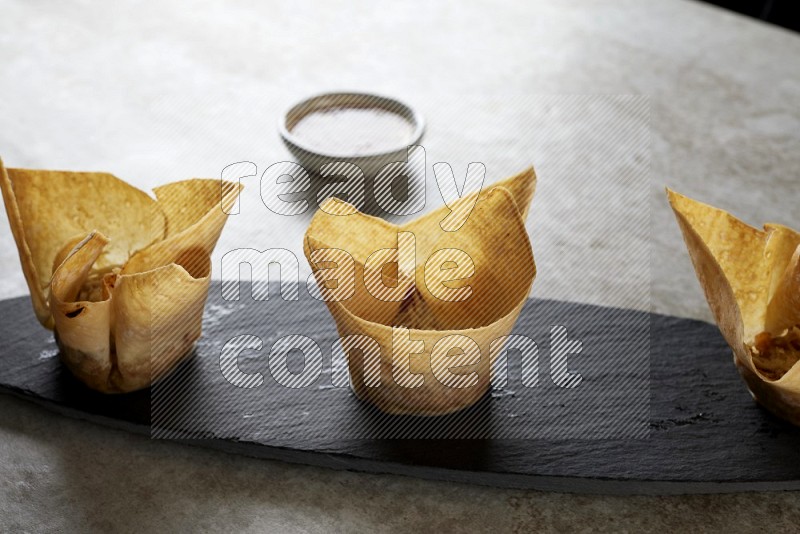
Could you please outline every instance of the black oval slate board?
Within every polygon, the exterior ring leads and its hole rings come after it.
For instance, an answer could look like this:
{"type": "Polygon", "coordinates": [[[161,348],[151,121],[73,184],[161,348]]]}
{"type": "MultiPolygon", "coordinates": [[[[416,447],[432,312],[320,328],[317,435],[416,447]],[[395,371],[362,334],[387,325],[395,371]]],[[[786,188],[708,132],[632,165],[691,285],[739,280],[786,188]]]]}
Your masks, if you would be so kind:
{"type": "MultiPolygon", "coordinates": [[[[401,439],[386,430],[406,421],[402,418],[387,418],[354,397],[348,389],[320,386],[303,393],[285,388],[242,390],[225,381],[219,368],[220,348],[225,341],[244,332],[262,337],[266,352],[278,336],[303,332],[324,346],[338,337],[325,306],[301,291],[299,302],[282,302],[276,289],[269,301],[252,301],[245,290],[241,302],[224,302],[217,283],[210,292],[203,337],[194,355],[168,379],[148,390],[126,395],[101,395],[85,389],[60,365],[51,333],[38,326],[27,297],[0,301],[0,361],[0,391],[23,397],[65,414],[151,436],[151,422],[160,419],[152,434],[241,454],[340,469],[397,474],[498,486],[572,492],[631,494],[665,494],[800,489],[800,430],[775,418],[754,403],[735,370],[730,351],[714,325],[681,318],[581,304],[535,299],[528,302],[514,330],[538,339],[550,324],[590,325],[570,330],[605,368],[631,369],[630,355],[619,346],[631,324],[650,325],[649,402],[632,404],[642,410],[630,420],[644,422],[645,429],[633,426],[626,431],[639,439],[582,439],[568,436],[593,435],[578,428],[550,429],[549,438],[501,439],[516,425],[552,423],[542,401],[570,392],[551,387],[517,388],[511,398],[487,396],[468,411],[418,424],[420,439],[401,439]],[[183,383],[184,397],[170,404],[169,417],[158,416],[158,391],[169,391],[170,381],[183,383]],[[471,421],[472,440],[447,432],[471,421]],[[512,415],[502,406],[524,406],[530,400],[532,409],[512,415]]],[[[594,378],[591,364],[583,370],[587,384],[600,384],[612,399],[621,383],[594,378]]],[[[244,372],[266,371],[264,360],[239,361],[244,372]]],[[[550,403],[555,418],[570,414],[564,403],[550,403]]],[[[585,423],[604,418],[600,412],[565,420],[585,423]]],[[[639,366],[630,371],[636,380],[647,379],[648,368],[639,366]]],[[[518,376],[518,362],[509,357],[509,377],[518,376]]],[[[543,384],[548,383],[546,364],[540,376],[543,384]]]]}

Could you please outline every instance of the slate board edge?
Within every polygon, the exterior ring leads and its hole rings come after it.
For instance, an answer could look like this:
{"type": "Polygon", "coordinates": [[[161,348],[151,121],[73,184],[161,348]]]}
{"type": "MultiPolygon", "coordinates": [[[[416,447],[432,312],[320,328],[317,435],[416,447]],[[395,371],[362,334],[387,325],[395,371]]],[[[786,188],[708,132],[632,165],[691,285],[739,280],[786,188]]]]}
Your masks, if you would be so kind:
{"type": "MultiPolygon", "coordinates": [[[[204,448],[242,456],[331,469],[374,474],[390,474],[436,481],[452,482],[502,488],[578,494],[615,495],[671,495],[737,493],[767,491],[800,491],[800,480],[784,481],[702,481],[674,481],[586,478],[494,473],[478,471],[457,470],[366,459],[353,456],[326,452],[275,447],[243,441],[231,441],[208,439],[167,440],[185,445],[204,448]]],[[[64,416],[143,436],[150,437],[150,427],[77,410],[43,399],[35,397],[22,390],[0,386],[0,393],[27,401],[64,416]]]]}
{"type": "MultiPolygon", "coordinates": [[[[458,468],[421,464],[412,459],[407,460],[392,458],[382,459],[360,454],[358,444],[350,451],[329,450],[324,446],[289,447],[279,444],[229,439],[171,439],[185,444],[252,457],[351,471],[395,474],[414,477],[500,487],[531,489],[557,492],[624,495],[655,495],[794,490],[800,490],[800,474],[789,475],[785,478],[774,475],[758,479],[741,479],[734,473],[724,477],[714,477],[704,480],[665,476],[660,479],[656,476],[643,477],[596,474],[545,474],[514,472],[503,469],[491,471],[468,467],[458,468]]],[[[130,421],[62,405],[19,383],[0,384],[0,391],[38,404],[52,411],[74,418],[150,437],[150,428],[148,424],[130,421]]],[[[701,320],[680,318],[654,312],[639,312],[611,306],[588,305],[580,303],[547,299],[530,299],[542,303],[551,302],[556,305],[572,305],[648,314],[651,318],[661,318],[681,321],[685,324],[705,325],[715,330],[715,326],[701,320]]],[[[33,324],[32,317],[17,317],[21,324],[33,324]]],[[[21,297],[2,302],[8,304],[27,299],[21,297]]]]}

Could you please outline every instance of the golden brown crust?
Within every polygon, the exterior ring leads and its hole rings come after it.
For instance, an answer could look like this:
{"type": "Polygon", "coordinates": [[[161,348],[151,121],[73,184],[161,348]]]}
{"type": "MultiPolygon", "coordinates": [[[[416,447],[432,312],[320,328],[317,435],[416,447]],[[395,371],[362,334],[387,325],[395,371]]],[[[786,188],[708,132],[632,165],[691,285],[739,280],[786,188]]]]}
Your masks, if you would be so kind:
{"type": "Polygon", "coordinates": [[[46,327],[50,323],[46,311],[50,279],[56,266],[55,260],[66,244],[82,237],[95,230],[101,230],[113,237],[93,268],[101,272],[123,264],[131,254],[164,237],[165,229],[165,217],[155,200],[143,192],[108,173],[55,171],[5,168],[2,176],[3,192],[10,221],[20,239],[17,243],[37,315],[46,327]]]}
{"type": "Polygon", "coordinates": [[[37,316],[44,325],[55,330],[63,361],[73,373],[90,388],[109,393],[132,391],[146,387],[168,372],[188,354],[201,333],[202,314],[210,282],[210,256],[241,186],[234,183],[197,179],[168,184],[156,190],[157,201],[109,174],[3,169],[0,184],[37,316]]]}
{"type": "Polygon", "coordinates": [[[735,355],[735,362],[755,399],[774,413],[797,424],[800,420],[800,347],[796,325],[800,324],[800,234],[784,226],[767,224],[763,231],[751,227],[726,212],[688,198],[668,190],[668,196],[680,226],[697,275],[719,328],[735,355]]]}
{"type": "MultiPolygon", "coordinates": [[[[363,349],[349,351],[348,365],[353,389],[359,397],[368,400],[384,412],[396,414],[439,415],[456,411],[472,405],[486,393],[491,384],[491,363],[498,349],[492,342],[509,334],[526,300],[536,273],[532,250],[520,211],[527,211],[527,203],[521,210],[510,190],[500,184],[482,192],[469,218],[457,231],[445,232],[439,224],[449,212],[446,207],[400,227],[357,212],[352,206],[337,199],[328,199],[312,220],[304,241],[304,250],[313,270],[319,274],[320,264],[311,257],[317,249],[334,248],[344,249],[352,255],[356,265],[356,287],[354,297],[341,301],[328,300],[327,304],[335,320],[340,338],[374,339],[380,350],[380,384],[375,387],[369,378],[369,370],[363,349]],[[386,303],[372,295],[364,285],[364,263],[376,249],[398,247],[398,234],[413,233],[415,245],[415,265],[396,268],[392,279],[403,287],[404,300],[386,303]],[[438,251],[446,251],[439,258],[440,263],[451,259],[460,266],[457,255],[448,256],[452,250],[465,252],[474,263],[474,273],[467,277],[472,292],[469,298],[452,302],[432,294],[425,279],[425,263],[438,251]],[[462,382],[458,388],[442,378],[443,369],[452,369],[462,382]],[[453,342],[453,351],[439,350],[453,342]],[[351,213],[345,216],[330,213],[351,213]]],[[[502,183],[519,193],[523,202],[529,202],[533,192],[535,178],[532,169],[502,183]]],[[[471,194],[458,202],[464,205],[476,202],[471,194]]],[[[456,289],[465,285],[455,281],[447,286],[456,289]]]]}
{"type": "Polygon", "coordinates": [[[23,271],[30,293],[35,314],[42,325],[49,329],[53,328],[53,321],[48,308],[47,296],[41,282],[44,277],[37,271],[31,250],[28,244],[22,222],[22,218],[14,189],[7,170],[0,158],[0,189],[2,193],[5,207],[14,239],[17,246],[23,271]]]}

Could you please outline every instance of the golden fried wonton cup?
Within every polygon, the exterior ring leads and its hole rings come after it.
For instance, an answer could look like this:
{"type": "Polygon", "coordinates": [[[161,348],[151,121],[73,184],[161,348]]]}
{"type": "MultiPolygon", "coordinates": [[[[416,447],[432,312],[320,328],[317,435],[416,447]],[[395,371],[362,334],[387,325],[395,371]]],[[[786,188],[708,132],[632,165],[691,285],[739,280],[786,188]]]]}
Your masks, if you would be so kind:
{"type": "Polygon", "coordinates": [[[155,199],[108,173],[46,171],[4,168],[0,161],[0,186],[37,318],[47,328],[54,329],[62,360],[77,378],[91,388],[106,393],[128,392],[144,388],[174,368],[190,351],[201,332],[202,316],[210,282],[210,256],[241,187],[237,184],[210,179],[194,179],[167,184],[155,189],[155,199]]]}
{"type": "Polygon", "coordinates": [[[723,336],[733,350],[735,363],[756,401],[778,416],[800,426],[800,365],[796,365],[800,355],[800,233],[781,225],[766,224],[763,231],[753,228],[726,212],[668,190],[669,199],[680,226],[698,277],[712,312],[723,336]]]}
{"type": "Polygon", "coordinates": [[[485,394],[491,384],[491,362],[499,353],[528,296],[536,270],[524,219],[536,185],[533,168],[487,189],[460,200],[453,207],[453,213],[470,214],[456,231],[445,231],[442,226],[450,210],[446,207],[401,226],[358,212],[352,205],[333,197],[324,202],[312,220],[305,237],[304,250],[337,327],[348,361],[351,383],[356,394],[389,414],[441,415],[471,406],[485,394]],[[334,276],[347,271],[348,265],[355,276],[334,276]]]}

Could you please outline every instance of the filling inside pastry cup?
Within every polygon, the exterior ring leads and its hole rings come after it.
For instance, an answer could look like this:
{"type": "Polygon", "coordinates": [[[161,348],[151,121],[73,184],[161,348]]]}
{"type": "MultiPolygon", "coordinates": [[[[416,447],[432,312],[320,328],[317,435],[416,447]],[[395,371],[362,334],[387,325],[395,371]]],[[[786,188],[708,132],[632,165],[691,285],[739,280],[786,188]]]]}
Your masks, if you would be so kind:
{"type": "Polygon", "coordinates": [[[762,231],[752,227],[726,212],[668,190],[669,199],[680,226],[696,272],[712,312],[722,334],[733,351],[736,365],[756,400],[775,414],[795,424],[800,424],[800,367],[796,364],[800,356],[800,233],[781,225],[767,223],[762,231]]]}
{"type": "Polygon", "coordinates": [[[395,414],[440,415],[466,408],[481,398],[490,387],[492,360],[501,353],[505,336],[509,335],[529,294],[537,270],[518,201],[526,212],[536,179],[531,170],[479,194],[467,196],[453,205],[453,213],[462,210],[468,215],[457,229],[444,230],[442,224],[449,211],[446,207],[400,227],[359,212],[348,203],[334,198],[325,201],[311,222],[304,241],[305,252],[321,292],[334,318],[348,362],[352,387],[356,394],[385,412],[395,414]],[[524,192],[517,199],[511,191],[524,192]]]}

